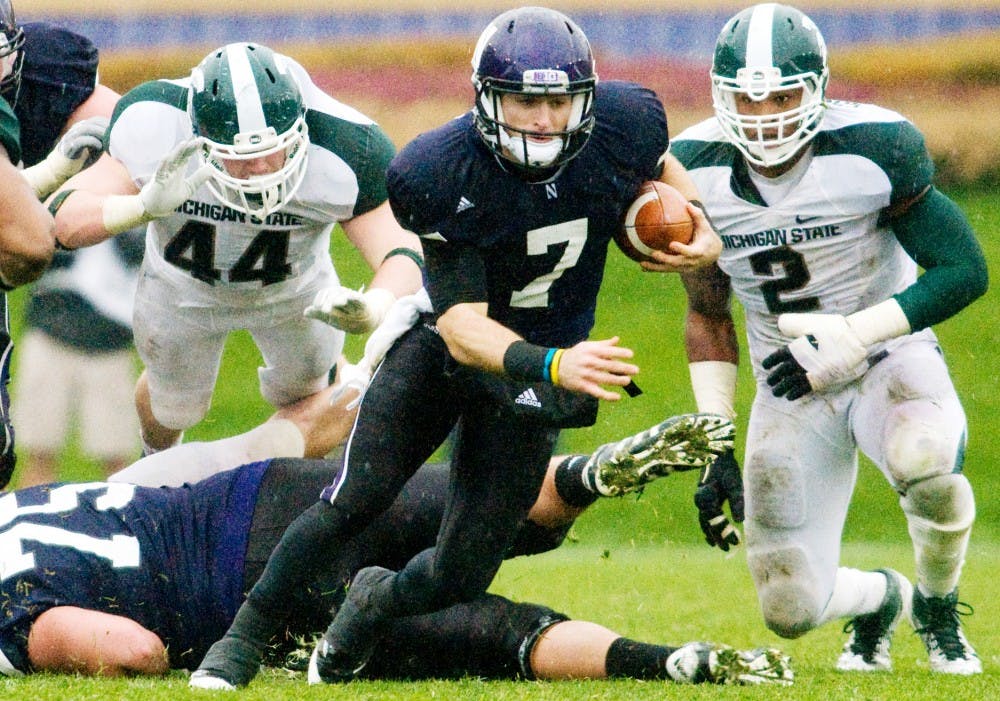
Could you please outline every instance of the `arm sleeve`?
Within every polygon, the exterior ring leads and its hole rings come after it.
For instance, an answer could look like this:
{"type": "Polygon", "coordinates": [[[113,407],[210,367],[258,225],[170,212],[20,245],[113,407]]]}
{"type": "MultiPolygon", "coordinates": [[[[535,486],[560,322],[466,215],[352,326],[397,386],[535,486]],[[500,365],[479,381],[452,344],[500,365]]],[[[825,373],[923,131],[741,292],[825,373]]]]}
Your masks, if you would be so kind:
{"type": "Polygon", "coordinates": [[[425,277],[427,290],[436,313],[440,314],[456,304],[483,302],[488,301],[485,264],[479,251],[469,244],[447,242],[423,237],[421,242],[425,257],[426,272],[425,277]]]}
{"type": "Polygon", "coordinates": [[[902,214],[891,222],[891,226],[902,247],[925,271],[915,283],[895,296],[914,331],[929,327],[951,317],[986,292],[988,281],[986,260],[968,220],[956,204],[933,186],[928,192],[902,214]]]}

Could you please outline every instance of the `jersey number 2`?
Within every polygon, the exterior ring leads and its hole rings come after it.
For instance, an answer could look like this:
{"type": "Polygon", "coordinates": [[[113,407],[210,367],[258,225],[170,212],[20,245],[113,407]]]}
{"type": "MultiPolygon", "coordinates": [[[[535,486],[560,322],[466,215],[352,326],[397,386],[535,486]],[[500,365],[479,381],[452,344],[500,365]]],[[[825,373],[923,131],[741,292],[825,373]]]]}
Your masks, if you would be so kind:
{"type": "Polygon", "coordinates": [[[765,250],[750,256],[751,269],[755,275],[772,277],[759,286],[770,313],[775,315],[790,312],[810,312],[819,308],[819,300],[815,297],[808,297],[792,300],[782,300],[780,294],[802,289],[808,283],[811,277],[802,255],[793,249],[785,246],[765,250]],[[774,278],[776,266],[783,270],[783,277],[774,278]]]}

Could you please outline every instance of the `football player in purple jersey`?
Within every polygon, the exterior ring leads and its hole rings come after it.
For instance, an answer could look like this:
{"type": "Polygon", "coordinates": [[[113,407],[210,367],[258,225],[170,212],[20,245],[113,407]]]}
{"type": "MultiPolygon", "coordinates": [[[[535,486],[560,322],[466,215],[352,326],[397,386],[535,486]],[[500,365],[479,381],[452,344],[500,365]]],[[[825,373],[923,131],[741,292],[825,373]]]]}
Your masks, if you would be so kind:
{"type": "MultiPolygon", "coordinates": [[[[264,644],[286,619],[289,598],[327,549],[356,534],[386,508],[411,475],[450,435],[454,436],[449,498],[437,543],[398,567],[361,569],[313,657],[316,681],[351,680],[396,618],[427,613],[477,598],[486,590],[536,496],[561,428],[593,424],[599,400],[616,401],[639,369],[618,337],[590,340],[608,246],[642,182],[663,177],[692,200],[698,195],[681,167],[667,154],[667,118],[656,94],[634,83],[598,80],[590,45],[582,29],[566,16],[547,8],[525,7],[502,13],[483,30],[473,54],[474,109],[414,139],[391,161],[387,178],[391,207],[404,228],[420,235],[426,258],[425,284],[433,307],[387,353],[363,399],[343,465],[320,500],[291,525],[225,637],[216,643],[191,679],[194,687],[223,688],[243,685],[253,679],[264,644]]],[[[690,206],[697,228],[691,245],[678,244],[646,265],[649,270],[688,271],[714,262],[721,244],[701,210],[690,206]]],[[[686,426],[692,436],[716,428],[717,417],[700,416],[686,426]]],[[[692,457],[689,469],[699,466],[704,454],[692,457]]]]}

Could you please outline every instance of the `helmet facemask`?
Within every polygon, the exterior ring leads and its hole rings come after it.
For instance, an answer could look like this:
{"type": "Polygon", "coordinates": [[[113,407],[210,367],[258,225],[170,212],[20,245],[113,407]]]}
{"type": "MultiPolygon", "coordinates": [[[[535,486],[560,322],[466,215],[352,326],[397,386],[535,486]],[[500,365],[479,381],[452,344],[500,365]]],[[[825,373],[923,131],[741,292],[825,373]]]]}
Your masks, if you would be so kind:
{"type": "Polygon", "coordinates": [[[501,81],[484,81],[477,85],[477,116],[484,138],[495,152],[522,167],[533,169],[549,169],[561,165],[578,153],[580,140],[586,140],[593,128],[593,84],[571,91],[565,71],[527,71],[524,82],[513,88],[500,86],[501,81]],[[504,116],[501,101],[504,94],[569,95],[571,100],[569,119],[564,130],[543,133],[516,128],[508,123],[504,116]],[[532,137],[546,138],[546,141],[536,141],[532,137]],[[531,82],[545,78],[550,82],[531,82]]]}
{"type": "Polygon", "coordinates": [[[212,166],[211,176],[206,182],[209,189],[219,200],[236,210],[262,220],[285,205],[293,196],[303,181],[307,163],[308,130],[303,117],[299,117],[291,129],[278,135],[272,126],[256,132],[243,132],[236,134],[232,145],[205,140],[200,155],[202,161],[212,166]],[[225,162],[253,160],[284,152],[284,161],[280,168],[270,173],[239,178],[229,173],[225,162]]]}
{"type": "Polygon", "coordinates": [[[199,153],[201,160],[212,167],[207,186],[219,201],[260,221],[287,205],[302,183],[307,165],[309,139],[302,96],[285,58],[260,45],[239,43],[225,46],[210,54],[192,71],[188,110],[195,133],[203,138],[203,146],[199,153]],[[242,163],[268,158],[273,172],[248,174],[242,163]]]}
{"type": "Polygon", "coordinates": [[[828,69],[819,76],[812,72],[783,77],[777,67],[741,68],[735,80],[713,74],[713,105],[716,116],[727,137],[752,164],[765,167],[780,165],[790,159],[804,147],[818,131],[825,107],[825,89],[828,79],[828,69]],[[760,116],[740,114],[736,101],[744,95],[756,102],[768,99],[774,92],[801,89],[801,100],[798,106],[778,113],[760,116]]]}

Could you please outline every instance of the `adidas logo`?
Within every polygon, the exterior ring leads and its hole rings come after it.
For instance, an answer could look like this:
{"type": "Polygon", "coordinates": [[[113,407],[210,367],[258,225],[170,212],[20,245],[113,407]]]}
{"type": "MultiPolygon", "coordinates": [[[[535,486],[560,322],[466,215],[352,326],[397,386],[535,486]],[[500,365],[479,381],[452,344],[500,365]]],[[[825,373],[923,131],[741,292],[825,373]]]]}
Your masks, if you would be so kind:
{"type": "Polygon", "coordinates": [[[457,214],[467,210],[476,206],[469,200],[464,196],[462,196],[459,201],[458,205],[455,212],[457,214]]]}
{"type": "Polygon", "coordinates": [[[541,404],[532,388],[529,388],[524,391],[515,399],[515,403],[518,404],[532,406],[537,408],[541,408],[541,404]]]}

